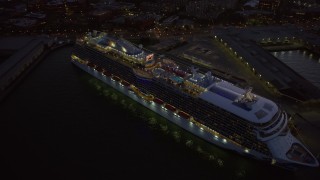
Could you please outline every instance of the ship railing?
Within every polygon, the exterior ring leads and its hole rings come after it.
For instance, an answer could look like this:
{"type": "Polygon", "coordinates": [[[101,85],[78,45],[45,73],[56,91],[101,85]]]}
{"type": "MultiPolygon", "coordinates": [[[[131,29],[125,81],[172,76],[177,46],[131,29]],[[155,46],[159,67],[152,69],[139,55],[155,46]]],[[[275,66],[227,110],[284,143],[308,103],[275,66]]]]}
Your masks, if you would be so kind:
{"type": "Polygon", "coordinates": [[[257,138],[262,141],[267,141],[272,139],[276,137],[284,130],[287,125],[287,115],[288,114],[284,113],[284,117],[282,118],[284,118],[280,126],[276,129],[269,133],[265,133],[261,131],[260,130],[257,134],[257,138]]]}

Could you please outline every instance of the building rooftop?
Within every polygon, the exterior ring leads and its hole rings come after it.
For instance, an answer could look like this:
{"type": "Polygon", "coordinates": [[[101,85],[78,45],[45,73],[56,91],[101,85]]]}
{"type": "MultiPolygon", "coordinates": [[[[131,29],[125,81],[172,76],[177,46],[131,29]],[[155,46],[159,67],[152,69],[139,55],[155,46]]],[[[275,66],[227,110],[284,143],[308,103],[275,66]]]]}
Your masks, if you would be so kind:
{"type": "Polygon", "coordinates": [[[13,71],[18,68],[18,64],[20,64],[24,59],[28,58],[33,57],[33,53],[38,53],[37,49],[45,44],[49,43],[49,38],[45,37],[4,37],[0,38],[0,55],[2,59],[0,59],[0,88],[4,84],[8,75],[13,71]]]}
{"type": "Polygon", "coordinates": [[[301,30],[291,26],[282,26],[280,27],[276,26],[274,27],[261,27],[239,28],[227,27],[229,28],[218,28],[214,30],[213,35],[229,49],[236,53],[239,58],[241,57],[247,65],[254,69],[254,71],[261,75],[263,79],[269,82],[284,94],[294,97],[301,100],[305,100],[315,98],[315,99],[320,98],[320,90],[314,85],[274,56],[260,45],[260,42],[264,39],[271,39],[272,42],[282,41],[287,38],[292,39],[300,39],[303,41],[307,42],[313,46],[320,46],[320,37],[301,31],[301,30]]]}

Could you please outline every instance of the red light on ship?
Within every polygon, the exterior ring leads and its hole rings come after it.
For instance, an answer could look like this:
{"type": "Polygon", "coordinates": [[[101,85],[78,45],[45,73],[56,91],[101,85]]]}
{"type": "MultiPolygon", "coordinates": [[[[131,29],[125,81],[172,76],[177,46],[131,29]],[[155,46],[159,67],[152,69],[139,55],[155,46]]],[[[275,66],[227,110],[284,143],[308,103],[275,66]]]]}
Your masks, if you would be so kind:
{"type": "Polygon", "coordinates": [[[146,56],[146,62],[152,60],[153,60],[154,56],[154,54],[150,54],[146,56]]]}

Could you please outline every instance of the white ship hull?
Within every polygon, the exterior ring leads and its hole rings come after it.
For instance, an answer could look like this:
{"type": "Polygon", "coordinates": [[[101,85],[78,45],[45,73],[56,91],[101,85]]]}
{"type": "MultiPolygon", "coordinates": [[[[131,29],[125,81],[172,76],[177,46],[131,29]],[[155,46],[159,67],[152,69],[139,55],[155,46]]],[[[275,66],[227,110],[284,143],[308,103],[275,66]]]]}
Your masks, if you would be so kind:
{"type": "Polygon", "coordinates": [[[90,67],[80,63],[74,60],[70,61],[83,70],[117,90],[149,109],[153,111],[179,126],[184,129],[201,138],[208,142],[223,148],[234,151],[246,156],[261,160],[266,160],[271,161],[270,157],[256,151],[252,150],[249,151],[240,146],[229,139],[216,136],[193,123],[186,119],[164,108],[160,105],[153,102],[148,102],[142,98],[138,96],[132,91],[131,91],[120,83],[114,80],[110,77],[108,77],[90,67]]]}

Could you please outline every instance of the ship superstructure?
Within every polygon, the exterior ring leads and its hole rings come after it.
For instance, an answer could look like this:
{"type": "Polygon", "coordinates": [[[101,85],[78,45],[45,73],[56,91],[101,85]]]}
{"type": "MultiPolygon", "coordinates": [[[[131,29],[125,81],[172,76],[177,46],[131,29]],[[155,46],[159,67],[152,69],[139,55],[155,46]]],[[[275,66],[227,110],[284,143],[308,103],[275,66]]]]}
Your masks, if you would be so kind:
{"type": "Polygon", "coordinates": [[[287,125],[289,118],[285,111],[272,101],[252,93],[252,88],[242,89],[229,82],[214,76],[211,72],[201,73],[194,66],[186,67],[168,58],[158,56],[135,45],[126,40],[95,31],[78,40],[72,55],[72,62],[77,66],[150,109],[185,129],[209,142],[251,157],[272,162],[283,166],[302,165],[315,167],[319,165],[317,160],[304,145],[291,134],[287,125]]]}

